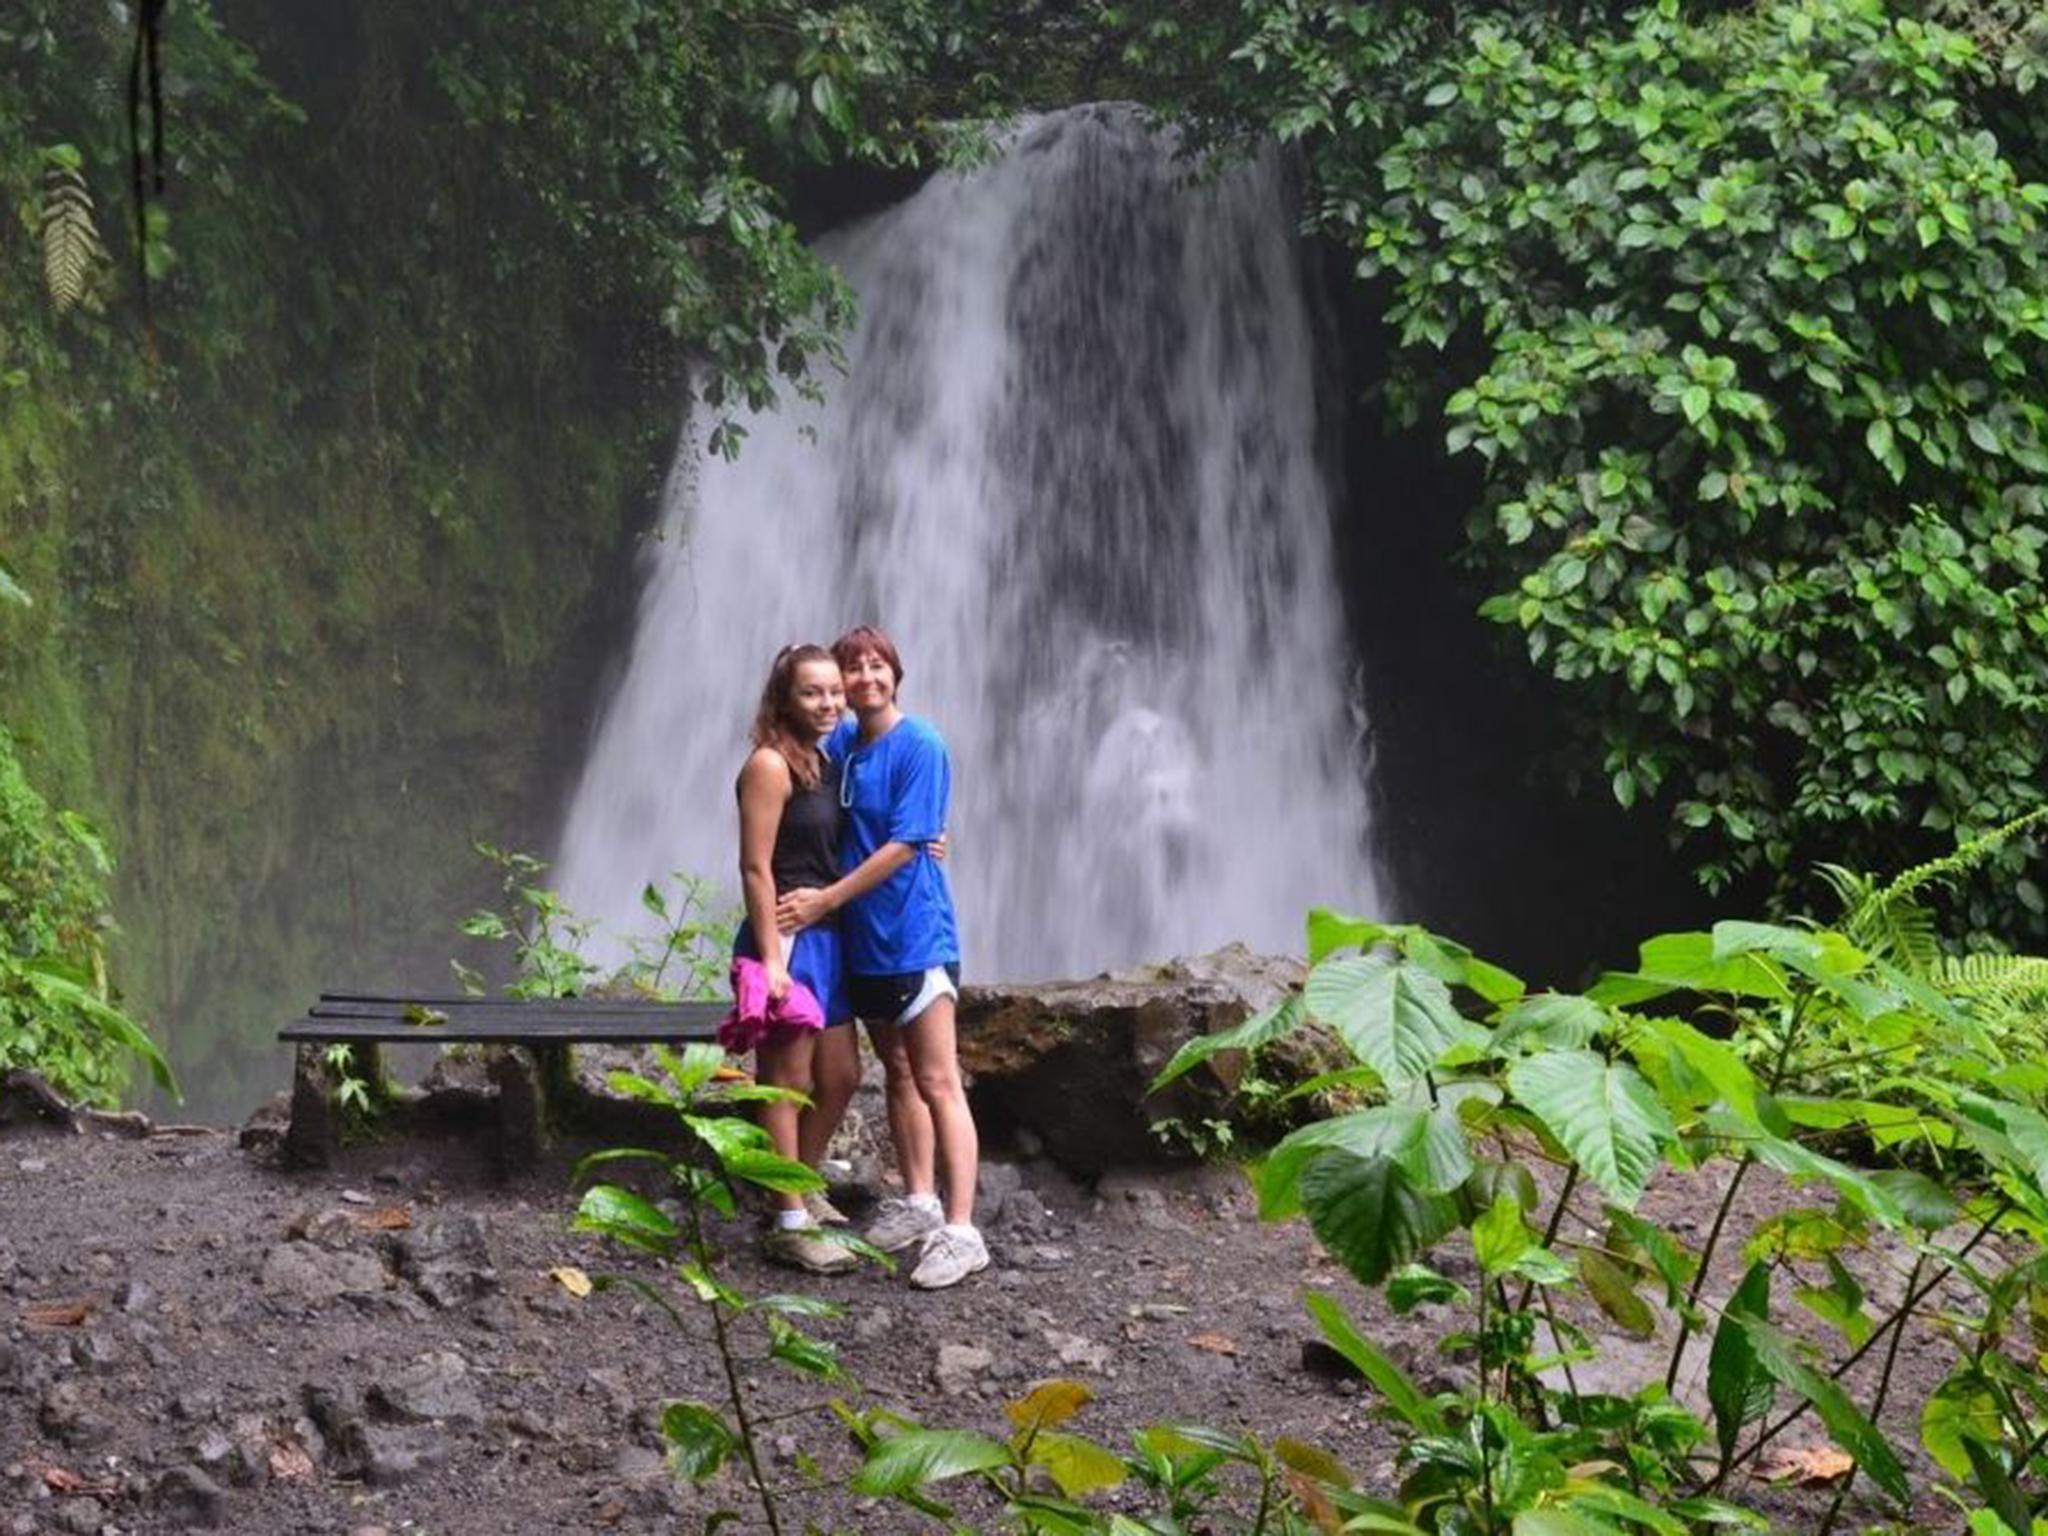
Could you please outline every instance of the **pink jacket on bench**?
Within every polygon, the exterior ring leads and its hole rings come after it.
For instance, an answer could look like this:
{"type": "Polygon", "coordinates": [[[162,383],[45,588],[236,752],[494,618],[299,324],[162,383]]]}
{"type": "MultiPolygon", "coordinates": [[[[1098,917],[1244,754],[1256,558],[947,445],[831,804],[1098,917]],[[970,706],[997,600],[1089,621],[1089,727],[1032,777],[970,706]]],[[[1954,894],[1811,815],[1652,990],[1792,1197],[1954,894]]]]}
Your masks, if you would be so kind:
{"type": "Polygon", "coordinates": [[[767,967],[756,958],[736,957],[730,970],[734,1005],[718,1029],[718,1041],[728,1052],[743,1053],[755,1049],[772,1030],[822,1030],[826,1024],[819,1000],[803,983],[793,980],[787,993],[780,999],[770,998],[767,967]]]}

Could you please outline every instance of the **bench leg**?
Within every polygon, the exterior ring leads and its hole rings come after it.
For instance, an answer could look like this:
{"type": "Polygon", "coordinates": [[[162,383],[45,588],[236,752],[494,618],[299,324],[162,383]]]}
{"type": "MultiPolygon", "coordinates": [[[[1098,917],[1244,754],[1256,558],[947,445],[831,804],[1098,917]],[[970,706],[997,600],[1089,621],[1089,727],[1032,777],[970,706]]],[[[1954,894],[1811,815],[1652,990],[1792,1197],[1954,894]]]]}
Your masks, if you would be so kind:
{"type": "Polygon", "coordinates": [[[499,1156],[502,1171],[511,1176],[536,1167],[547,1148],[548,1104],[546,1073],[537,1053],[515,1046],[499,1046],[490,1051],[489,1074],[498,1094],[499,1156]]]}
{"type": "MultiPolygon", "coordinates": [[[[344,1111],[337,1094],[344,1077],[327,1062],[328,1046],[317,1042],[301,1042],[296,1049],[289,1124],[283,1146],[288,1165],[306,1168],[327,1168],[339,1151],[344,1111]]],[[[372,1104],[382,1106],[388,1094],[380,1047],[374,1043],[351,1043],[351,1063],[348,1075],[362,1081],[372,1104]]]]}

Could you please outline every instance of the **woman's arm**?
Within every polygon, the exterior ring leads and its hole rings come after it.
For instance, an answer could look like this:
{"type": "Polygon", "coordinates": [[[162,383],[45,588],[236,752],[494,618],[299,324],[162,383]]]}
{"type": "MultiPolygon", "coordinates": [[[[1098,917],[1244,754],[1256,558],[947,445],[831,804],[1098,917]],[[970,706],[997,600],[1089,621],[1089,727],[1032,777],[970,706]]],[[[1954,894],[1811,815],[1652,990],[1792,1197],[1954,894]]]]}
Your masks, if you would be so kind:
{"type": "Polygon", "coordinates": [[[784,931],[791,931],[814,923],[881,884],[917,857],[918,847],[907,842],[891,841],[880,846],[852,871],[825,888],[804,888],[785,893],[776,905],[776,918],[784,931]]]}
{"type": "Polygon", "coordinates": [[[787,993],[789,978],[778,926],[772,855],[782,815],[792,792],[790,770],[780,754],[765,748],[751,753],[738,780],[740,824],[740,873],[744,902],[757,948],[769,975],[771,995],[779,997],[787,993]]]}

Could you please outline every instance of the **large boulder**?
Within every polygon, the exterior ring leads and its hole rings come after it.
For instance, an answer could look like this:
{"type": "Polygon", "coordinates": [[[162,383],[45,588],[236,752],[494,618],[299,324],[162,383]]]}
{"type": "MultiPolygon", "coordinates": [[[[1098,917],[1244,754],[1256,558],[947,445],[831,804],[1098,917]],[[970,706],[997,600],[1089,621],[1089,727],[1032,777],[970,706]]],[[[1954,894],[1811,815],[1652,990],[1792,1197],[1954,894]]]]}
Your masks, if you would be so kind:
{"type": "MultiPolygon", "coordinates": [[[[977,1119],[993,1139],[1011,1137],[1042,1142],[1045,1153],[1073,1173],[1091,1177],[1111,1168],[1172,1160],[1176,1147],[1151,1132],[1152,1123],[1172,1117],[1188,1122],[1225,1113],[1243,1064],[1237,1052],[1218,1055],[1154,1098],[1145,1088],[1184,1043],[1202,1035],[1232,1027],[1298,989],[1305,972],[1300,960],[1256,954],[1239,943],[1211,953],[1080,981],[966,987],[959,1006],[960,1050],[977,1119]]],[[[1300,1060],[1298,1045],[1289,1059],[1304,1077],[1311,1068],[1300,1060]]]]}

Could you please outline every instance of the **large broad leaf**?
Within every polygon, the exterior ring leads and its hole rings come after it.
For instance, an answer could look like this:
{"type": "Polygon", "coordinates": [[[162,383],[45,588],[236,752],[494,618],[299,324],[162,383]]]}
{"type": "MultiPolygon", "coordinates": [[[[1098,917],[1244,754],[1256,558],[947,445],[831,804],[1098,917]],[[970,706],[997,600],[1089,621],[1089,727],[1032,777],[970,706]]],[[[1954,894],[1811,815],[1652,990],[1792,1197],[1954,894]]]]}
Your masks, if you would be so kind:
{"type": "Polygon", "coordinates": [[[850,1486],[857,1494],[892,1495],[920,1488],[964,1474],[1004,1466],[1011,1460],[1008,1448],[993,1439],[964,1430],[908,1430],[877,1442],[850,1486]]]}
{"type": "Polygon", "coordinates": [[[1957,1129],[1982,1153],[2031,1184],[2037,1194],[2048,1198],[2048,1118],[2028,1107],[1974,1094],[1962,1095],[1957,1129]],[[1980,1133],[1987,1130],[1994,1134],[1988,1137],[1980,1133]]]}
{"type": "Polygon", "coordinates": [[[182,1102],[182,1095],[166,1058],[142,1028],[124,1012],[105,1001],[82,976],[57,962],[43,959],[24,962],[20,973],[45,1004],[53,1008],[69,1010],[86,1018],[92,1025],[145,1063],[157,1085],[182,1102]]]}
{"type": "Polygon", "coordinates": [[[1339,1302],[1324,1293],[1309,1291],[1304,1304],[1327,1340],[1384,1397],[1397,1416],[1411,1428],[1426,1435],[1446,1434],[1447,1424],[1439,1408],[1398,1365],[1358,1332],[1339,1302]]]}
{"type": "Polygon", "coordinates": [[[1836,1443],[1851,1455],[1878,1486],[1900,1504],[1910,1501],[1910,1486],[1894,1448],[1876,1425],[1859,1410],[1839,1385],[1800,1359],[1794,1341],[1753,1313],[1733,1310],[1728,1314],[1746,1334],[1756,1362],[1767,1374],[1808,1401],[1836,1443]]]}
{"type": "Polygon", "coordinates": [[[1649,1305],[1637,1293],[1634,1279],[1622,1266],[1598,1251],[1589,1249],[1579,1253],[1579,1273],[1587,1289],[1602,1312],[1627,1332],[1646,1340],[1656,1333],[1656,1317],[1649,1305]]]}
{"type": "Polygon", "coordinates": [[[1524,998],[1503,1017],[1494,1034],[1495,1050],[1503,1050],[1511,1044],[1524,1051],[1537,1047],[1573,1049],[1585,1048],[1609,1026],[1609,1014],[1601,1005],[1584,996],[1574,994],[1542,993],[1524,998]]]}
{"type": "Polygon", "coordinates": [[[1453,1200],[1418,1187],[1391,1159],[1325,1152],[1304,1171],[1300,1181],[1302,1204],[1317,1238],[1363,1283],[1377,1286],[1398,1266],[1417,1256],[1458,1225],[1458,1210],[1453,1200]]]}
{"type": "Polygon", "coordinates": [[[824,1190],[827,1182],[809,1165],[782,1156],[772,1151],[755,1148],[746,1148],[721,1157],[721,1163],[726,1173],[733,1178],[776,1192],[800,1195],[824,1190]]]}
{"type": "Polygon", "coordinates": [[[1972,1476],[1972,1463],[1966,1447],[1972,1440],[1994,1452],[2006,1442],[2006,1427],[1997,1402],[1980,1376],[1966,1367],[1949,1378],[1926,1400],[1919,1423],[1922,1442],[1928,1453],[1953,1477],[1960,1479],[1972,1476]]]}
{"type": "Polygon", "coordinates": [[[1238,1025],[1185,1042],[1150,1084],[1146,1092],[1155,1094],[1220,1052],[1251,1050],[1280,1039],[1300,1028],[1304,1020],[1300,996],[1294,995],[1272,1007],[1254,1014],[1238,1025]]]}
{"type": "MultiPolygon", "coordinates": [[[[1820,1179],[1869,1217],[1894,1230],[1908,1224],[1904,1212],[1888,1190],[1865,1173],[1795,1141],[1769,1135],[1753,1136],[1742,1142],[1761,1163],[1796,1180],[1820,1179]]],[[[1735,1139],[1741,1140],[1741,1131],[1733,1131],[1735,1139]]]]}
{"type": "Polygon", "coordinates": [[[1616,1204],[1632,1209],[1656,1167],[1660,1148],[1675,1135],[1670,1118],[1648,1083],[1633,1068],[1585,1051],[1556,1051],[1518,1061],[1508,1071],[1511,1091],[1580,1165],[1582,1169],[1616,1204]]]}
{"type": "Polygon", "coordinates": [[[665,1405],[661,1422],[662,1434],[669,1447],[670,1462],[677,1474],[694,1482],[700,1482],[716,1473],[737,1446],[737,1439],[720,1414],[707,1404],[693,1401],[677,1401],[665,1405]]]}
{"type": "Polygon", "coordinates": [[[1021,1431],[1038,1431],[1064,1423],[1095,1398],[1093,1390],[1080,1381],[1056,1378],[1039,1383],[1022,1398],[1006,1404],[1005,1413],[1021,1431]]]}
{"type": "Polygon", "coordinates": [[[1466,1135],[1453,1108],[1401,1103],[1383,1105],[1313,1123],[1292,1133],[1276,1146],[1259,1171],[1257,1180],[1262,1218],[1277,1221],[1300,1210],[1299,1179],[1304,1168],[1324,1151],[1344,1151],[1359,1157],[1383,1157],[1398,1163],[1414,1184],[1432,1193],[1449,1194],[1471,1175],[1473,1163],[1466,1135]]]}
{"type": "Polygon", "coordinates": [[[1309,964],[1314,967],[1331,954],[1342,949],[1368,950],[1386,939],[1390,931],[1385,925],[1369,920],[1354,917],[1317,906],[1309,911],[1306,924],[1307,955],[1309,964]]]}
{"type": "Polygon", "coordinates": [[[1684,932],[1658,936],[1640,946],[1636,972],[1605,974],[1586,994],[1596,1001],[1613,1006],[1627,1006],[1679,991],[1693,991],[1781,1001],[1790,995],[1783,976],[1773,959],[1756,953],[1740,953],[1717,959],[1711,934],[1684,932]]]}
{"type": "Polygon", "coordinates": [[[1465,986],[1486,1001],[1497,1006],[1519,998],[1527,989],[1519,977],[1477,957],[1464,945],[1419,928],[1403,928],[1395,939],[1404,956],[1449,986],[1465,986]]]}
{"type": "Polygon", "coordinates": [[[1471,1034],[1471,1027],[1455,1010],[1446,984],[1417,965],[1378,954],[1324,962],[1310,973],[1303,993],[1309,1015],[1335,1030],[1357,1057],[1378,1072],[1387,1084],[1397,1087],[1415,1081],[1433,1068],[1453,1043],[1471,1034]]]}
{"type": "Polygon", "coordinates": [[[1766,1316],[1769,1305],[1770,1266],[1759,1262],[1749,1269],[1723,1312],[1711,1346],[1708,1367],[1707,1395],[1714,1419],[1718,1449],[1724,1466],[1732,1455],[1742,1427],[1768,1412],[1775,1394],[1773,1377],[1762,1369],[1750,1337],[1737,1318],[1766,1316]]]}
{"type": "Polygon", "coordinates": [[[677,1236],[676,1224],[664,1213],[640,1196],[617,1186],[598,1184],[585,1192],[572,1225],[579,1229],[597,1232],[633,1247],[664,1256],[669,1252],[677,1236]]]}
{"type": "Polygon", "coordinates": [[[1045,1467],[1065,1496],[1076,1497],[1118,1486],[1128,1476],[1128,1470],[1121,1458],[1102,1446],[1083,1437],[1056,1431],[1046,1431],[1036,1435],[1032,1441],[1028,1459],[1031,1464],[1045,1467]]]}
{"type": "Polygon", "coordinates": [[[1644,1041],[1663,1046],[1744,1124],[1779,1136],[1789,1135],[1792,1129],[1782,1109],[1769,1096],[1736,1051],[1726,1043],[1713,1039],[1683,1021],[1661,1017],[1644,1020],[1644,1041]]]}

